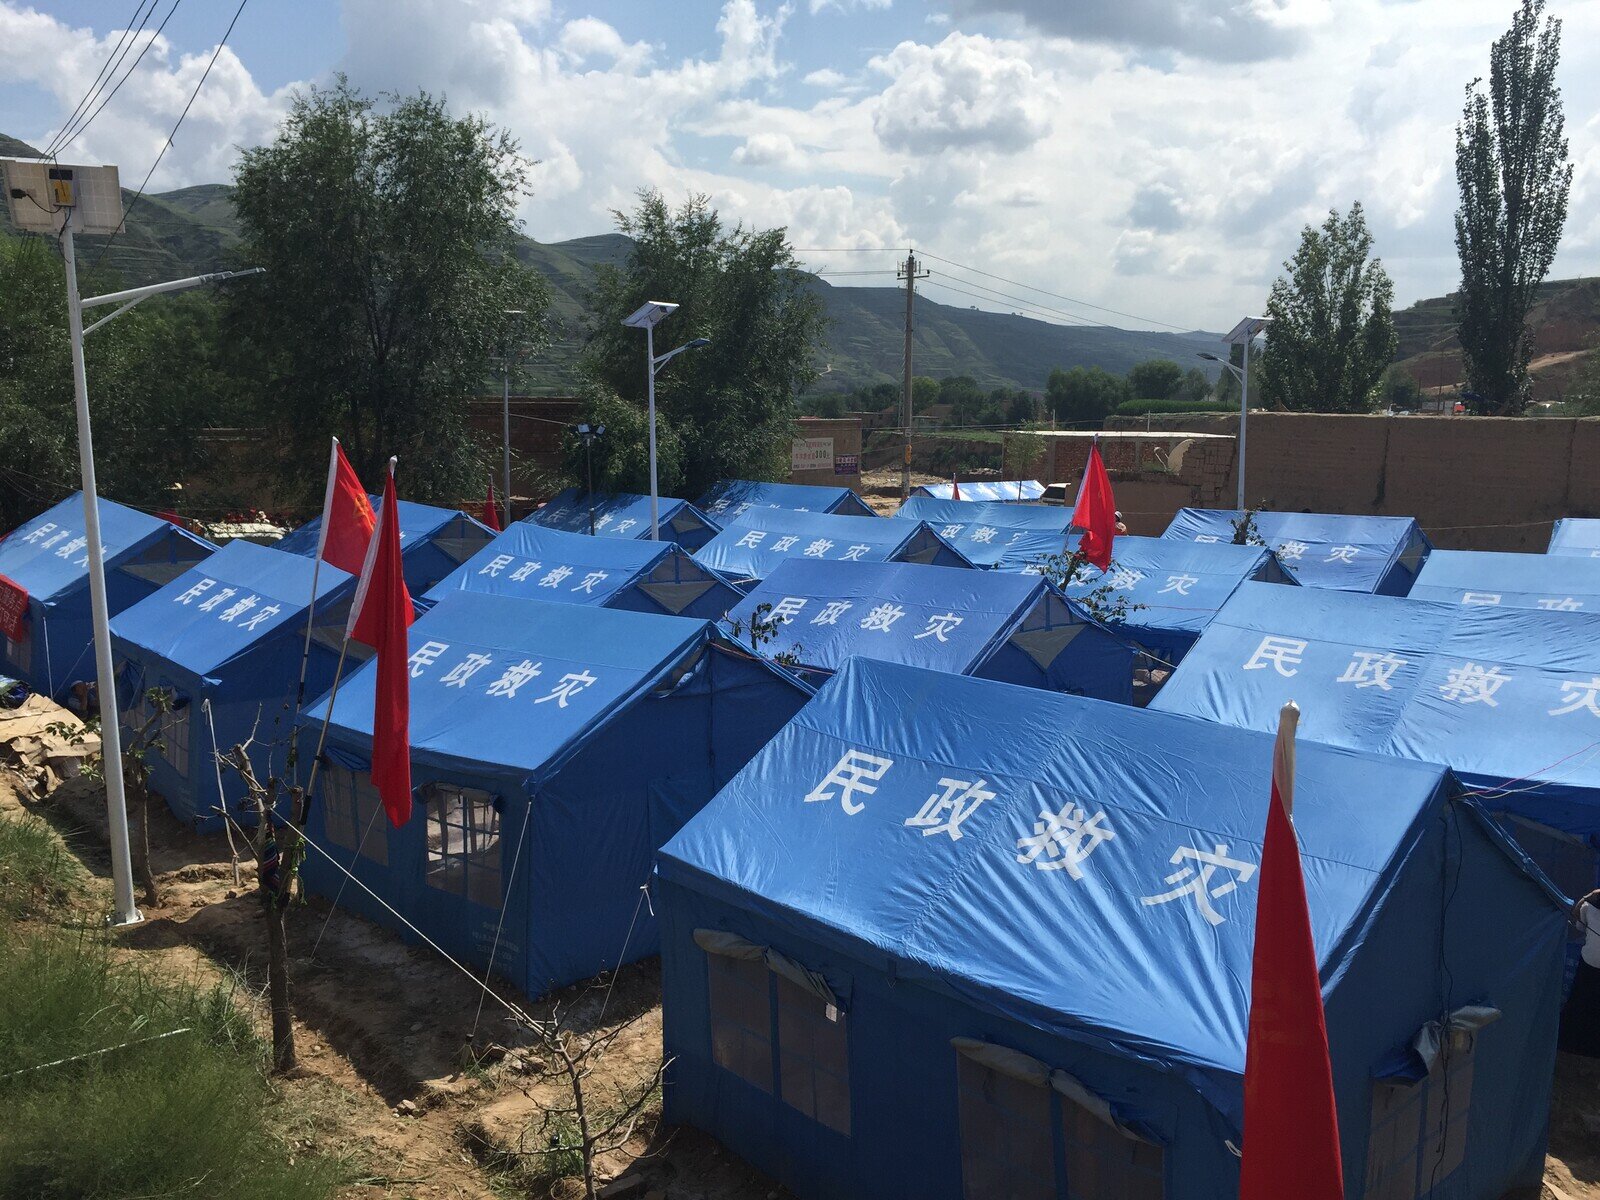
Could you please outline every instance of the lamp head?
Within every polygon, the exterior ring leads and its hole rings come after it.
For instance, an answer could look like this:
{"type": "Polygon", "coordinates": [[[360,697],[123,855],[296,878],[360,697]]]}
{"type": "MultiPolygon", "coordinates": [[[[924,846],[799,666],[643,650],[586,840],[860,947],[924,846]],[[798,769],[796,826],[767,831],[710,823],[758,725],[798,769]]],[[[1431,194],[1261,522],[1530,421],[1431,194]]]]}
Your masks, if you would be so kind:
{"type": "Polygon", "coordinates": [[[678,309],[679,305],[671,302],[648,301],[621,323],[626,327],[645,329],[652,328],[678,309]]]}

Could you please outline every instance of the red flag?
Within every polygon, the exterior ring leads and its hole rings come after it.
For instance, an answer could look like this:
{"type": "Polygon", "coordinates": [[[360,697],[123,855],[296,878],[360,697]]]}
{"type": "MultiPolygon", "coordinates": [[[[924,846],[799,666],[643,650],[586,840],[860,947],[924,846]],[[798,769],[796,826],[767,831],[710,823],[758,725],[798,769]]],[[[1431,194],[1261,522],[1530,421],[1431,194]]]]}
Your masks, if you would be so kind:
{"type": "Polygon", "coordinates": [[[952,499],[959,501],[961,498],[958,481],[954,472],[952,475],[952,499]]]}
{"type": "Polygon", "coordinates": [[[489,483],[487,497],[484,503],[481,518],[483,524],[496,532],[502,531],[502,526],[496,504],[492,478],[489,483]]]}
{"type": "Polygon", "coordinates": [[[1083,532],[1078,553],[1104,572],[1111,563],[1116,520],[1116,508],[1110,481],[1102,461],[1097,439],[1092,443],[1071,525],[1083,532]]]}
{"type": "Polygon", "coordinates": [[[335,437],[332,442],[318,547],[318,557],[352,574],[360,573],[367,558],[376,519],[366,492],[335,437]]]}
{"type": "Polygon", "coordinates": [[[368,551],[350,613],[348,636],[377,650],[371,776],[393,826],[404,825],[412,813],[409,750],[409,671],[407,633],[413,619],[413,611],[403,572],[392,458],[382,500],[382,511],[368,551]]]}
{"type": "Polygon", "coordinates": [[[1276,1200],[1292,1194],[1298,1200],[1343,1200],[1342,1161],[1322,994],[1299,851],[1292,822],[1295,731],[1300,710],[1291,702],[1283,707],[1274,755],[1271,800],[1259,870],[1251,1000],[1244,1088],[1244,1139],[1239,1200],[1276,1200]]]}

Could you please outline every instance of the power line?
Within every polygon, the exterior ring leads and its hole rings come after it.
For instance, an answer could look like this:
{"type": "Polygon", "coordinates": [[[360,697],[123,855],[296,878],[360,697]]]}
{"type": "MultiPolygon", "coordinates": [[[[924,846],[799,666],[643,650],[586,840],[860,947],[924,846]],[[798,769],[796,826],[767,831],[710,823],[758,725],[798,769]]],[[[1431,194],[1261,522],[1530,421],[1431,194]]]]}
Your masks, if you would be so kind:
{"type": "Polygon", "coordinates": [[[222,51],[248,1],[241,0],[229,24],[187,102],[131,201],[124,209],[122,218],[97,257],[91,269],[91,274],[98,269],[120,233],[124,230],[128,215],[143,197],[151,178],[169,148],[222,51]]]}
{"type": "Polygon", "coordinates": [[[56,148],[57,154],[65,150],[92,125],[93,120],[101,113],[136,70],[149,50],[161,36],[167,24],[182,0],[174,0],[156,31],[140,50],[134,61],[105,98],[71,135],[56,148]]]}
{"type": "MultiPolygon", "coordinates": [[[[1042,320],[1053,317],[1064,322],[1076,322],[1072,327],[1104,327],[1077,314],[1068,313],[1035,305],[1027,301],[1000,293],[981,295],[938,279],[930,279],[928,283],[978,300],[994,303],[997,298],[1016,305],[1021,309],[1027,311],[1022,314],[1042,320]]],[[[982,287],[974,283],[973,287],[982,287]]]]}
{"type": "MultiPolygon", "coordinates": [[[[47,145],[43,153],[43,157],[52,157],[61,137],[95,95],[102,79],[112,67],[133,29],[134,22],[145,7],[145,0],[137,0],[135,10],[123,29],[116,45],[107,57],[96,76],[57,133],[47,145]]],[[[156,0],[151,0],[152,8],[156,0]]]]}
{"type": "Polygon", "coordinates": [[[1106,307],[1062,294],[1056,293],[989,272],[974,268],[931,253],[924,252],[926,257],[966,271],[1070,303],[1146,323],[1156,325],[1179,332],[1193,332],[1191,327],[1176,325],[1156,319],[1106,307]]]}
{"type": "MultiPolygon", "coordinates": [[[[126,43],[111,62],[111,69],[88,102],[90,106],[105,93],[105,89],[138,40],[159,0],[150,0],[149,8],[145,9],[137,27],[131,30],[124,39],[126,43]]],[[[65,128],[57,135],[52,157],[63,151],[92,118],[82,118],[77,129],[65,128]]]]}

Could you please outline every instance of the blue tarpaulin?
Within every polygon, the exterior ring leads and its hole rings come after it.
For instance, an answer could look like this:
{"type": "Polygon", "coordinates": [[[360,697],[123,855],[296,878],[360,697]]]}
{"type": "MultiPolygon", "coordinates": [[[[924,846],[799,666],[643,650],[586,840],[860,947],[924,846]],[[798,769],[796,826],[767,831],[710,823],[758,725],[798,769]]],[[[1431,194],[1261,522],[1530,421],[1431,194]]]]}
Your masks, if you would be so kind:
{"type": "MultiPolygon", "coordinates": [[[[1471,787],[1487,791],[1484,803],[1492,810],[1586,839],[1600,834],[1600,615],[1454,604],[1246,584],[1227,602],[1153,703],[1153,707],[1256,730],[1274,728],[1281,704],[1292,698],[1302,707],[1301,733],[1310,739],[1449,766],[1471,787]]],[[[1544,850],[1524,843],[1568,891],[1574,874],[1551,865],[1544,850]]],[[[1577,872],[1594,879],[1593,855],[1587,855],[1587,869],[1577,872]]]]}
{"type": "MultiPolygon", "coordinates": [[[[315,563],[301,556],[236,540],[112,620],[113,643],[120,670],[119,702],[125,739],[152,720],[147,691],[158,688],[169,695],[171,711],[154,719],[160,746],[145,757],[152,769],[151,784],[180,819],[207,830],[222,827],[213,754],[251,739],[252,766],[260,779],[287,778],[287,757],[315,563]]],[[[332,685],[353,588],[353,577],[325,562],[317,574],[317,603],[304,698],[310,702],[332,685]]],[[[236,812],[246,793],[236,772],[223,770],[222,786],[230,811],[236,812]]]]}
{"type": "Polygon", "coordinates": [[[1600,518],[1566,518],[1555,521],[1547,551],[1551,555],[1600,557],[1600,518]]]}
{"type": "MultiPolygon", "coordinates": [[[[708,622],[573,604],[552,604],[506,596],[451,591],[411,627],[410,731],[416,807],[408,824],[391,829],[381,814],[368,777],[376,664],[370,662],[348,677],[339,691],[328,737],[330,762],[320,774],[307,831],[311,839],[447,952],[482,969],[486,964],[533,995],[656,952],[657,926],[639,897],[655,850],[735,773],[802,704],[808,691],[765,662],[731,648],[708,622]]],[[[314,850],[304,866],[308,886],[326,896],[339,890],[342,875],[314,850]]],[[[343,901],[382,924],[396,919],[353,886],[343,901]]],[[[323,700],[301,719],[313,731],[327,712],[323,700]]]]}
{"type": "Polygon", "coordinates": [[[725,524],[752,508],[776,508],[805,512],[824,512],[863,516],[877,515],[851,488],[739,480],[722,480],[697,501],[696,507],[717,522],[725,524]]]}
{"type": "Polygon", "coordinates": [[[1108,617],[1106,622],[1169,663],[1176,664],[1200,636],[1225,601],[1247,580],[1294,583],[1264,547],[1226,544],[1202,544],[1155,538],[1120,536],[1114,539],[1112,564],[1104,573],[1086,562],[1064,590],[1069,599],[1096,598],[1095,611],[1102,613],[1125,605],[1125,615],[1119,619],[1108,617]]]}
{"type": "Polygon", "coordinates": [[[1409,593],[1410,598],[1468,605],[1505,606],[1561,611],[1600,611],[1600,560],[1574,556],[1502,552],[1433,550],[1409,593]]]}
{"type": "MultiPolygon", "coordinates": [[[[667,1120],[697,1125],[801,1196],[946,1200],[977,1194],[1236,1200],[1254,916],[1273,755],[1271,735],[857,657],[658,856],[656,902],[661,915],[667,1120]]],[[[1348,1195],[1485,1199],[1541,1179],[1566,916],[1547,886],[1472,800],[1451,801],[1452,780],[1441,767],[1300,742],[1294,813],[1325,997],[1348,1195]],[[1443,1146],[1419,1115],[1451,1094],[1456,1131],[1443,1146]],[[1420,1038],[1443,1013],[1453,1018],[1441,1039],[1420,1038]]]]}
{"type": "Polygon", "coordinates": [[[424,599],[429,605],[451,591],[466,591],[617,608],[711,620],[719,619],[738,603],[741,594],[698,564],[674,542],[591,537],[518,521],[434,587],[424,599]]]}
{"type": "Polygon", "coordinates": [[[751,509],[732,522],[694,555],[697,562],[741,588],[767,577],[781,562],[801,558],[832,562],[908,561],[962,567],[970,564],[923,524],[862,517],[771,509],[751,509]]]}
{"type": "MultiPolygon", "coordinates": [[[[622,493],[592,495],[570,487],[559,493],[523,520],[541,526],[588,535],[592,521],[595,536],[650,540],[650,496],[622,493]]],[[[687,501],[660,495],[657,505],[660,540],[675,542],[690,551],[696,550],[714,536],[720,526],[687,501]]]]}
{"type": "Polygon", "coordinates": [[[993,502],[957,501],[912,495],[894,515],[899,518],[924,522],[975,566],[1005,570],[1023,570],[1066,552],[1077,538],[1069,535],[1072,510],[1064,507],[993,502]]]}
{"type": "MultiPolygon", "coordinates": [[[[1262,511],[1254,514],[1254,524],[1261,540],[1275,552],[1282,566],[1306,587],[1404,596],[1431,550],[1431,544],[1413,518],[1262,511]]],[[[1240,511],[1186,508],[1179,510],[1163,536],[1169,539],[1202,542],[1232,542],[1240,511]]]]}
{"type": "Polygon", "coordinates": [[[1134,648],[1086,618],[1039,577],[893,562],[847,563],[801,559],[784,562],[729,615],[746,632],[761,605],[771,606],[764,618],[773,635],[757,647],[768,659],[781,656],[814,683],[841,668],[854,655],[1131,703],[1134,648]]]}
{"type": "MultiPolygon", "coordinates": [[[[466,513],[405,500],[398,501],[403,567],[408,590],[414,598],[420,597],[495,536],[493,531],[466,513]]],[[[316,554],[321,522],[320,515],[283,538],[276,546],[280,550],[310,558],[316,554]]],[[[381,497],[370,497],[375,511],[381,509],[381,497]]]]}
{"type": "MultiPolygon", "coordinates": [[[[79,492],[17,528],[0,543],[0,574],[28,592],[24,637],[16,642],[0,632],[0,673],[15,676],[41,694],[63,698],[76,683],[96,679],[88,574],[83,495],[79,492]]],[[[113,617],[215,551],[214,545],[166,521],[102,498],[98,509],[104,555],[108,612],[113,617]]]]}
{"type": "MultiPolygon", "coordinates": [[[[1036,480],[970,480],[959,482],[960,500],[964,502],[1000,501],[1013,503],[1035,501],[1044,495],[1044,484],[1036,480]]],[[[911,495],[946,500],[954,499],[952,483],[941,482],[921,485],[912,490],[911,495]]]]}

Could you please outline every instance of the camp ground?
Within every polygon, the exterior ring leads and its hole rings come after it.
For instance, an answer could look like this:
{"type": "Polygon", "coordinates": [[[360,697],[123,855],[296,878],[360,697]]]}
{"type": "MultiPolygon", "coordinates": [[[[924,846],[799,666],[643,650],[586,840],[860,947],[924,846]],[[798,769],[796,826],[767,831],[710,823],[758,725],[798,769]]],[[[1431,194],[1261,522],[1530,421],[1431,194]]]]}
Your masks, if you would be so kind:
{"type": "Polygon", "coordinates": [[[1409,593],[1411,598],[1467,605],[1502,606],[1562,611],[1600,611],[1600,559],[1584,556],[1478,551],[1451,551],[1434,549],[1409,593]]]}
{"type": "Polygon", "coordinates": [[[1026,570],[1067,552],[1072,513],[1070,508],[943,499],[912,495],[902,504],[894,517],[924,522],[975,566],[1005,570],[1026,570]]]}
{"type": "MultiPolygon", "coordinates": [[[[1431,550],[1431,543],[1413,518],[1259,511],[1251,514],[1256,536],[1276,554],[1282,566],[1308,587],[1389,595],[1406,595],[1431,550]]],[[[1171,539],[1206,543],[1233,541],[1242,513],[1237,510],[1180,509],[1162,536],[1171,539]]]]}
{"type": "MultiPolygon", "coordinates": [[[[245,797],[236,773],[216,771],[213,754],[251,739],[252,760],[260,778],[285,776],[315,567],[311,560],[270,547],[236,540],[112,620],[113,647],[119,666],[119,702],[125,746],[139,730],[149,727],[151,785],[180,819],[200,829],[222,828],[218,786],[231,813],[245,797]],[[148,698],[151,689],[166,693],[166,712],[148,698]]],[[[353,587],[353,577],[325,562],[317,573],[316,633],[311,640],[303,698],[309,703],[332,685],[353,587]]]]}
{"type": "Polygon", "coordinates": [[[467,591],[717,620],[740,600],[740,593],[699,565],[674,542],[592,537],[517,521],[428,592],[422,603],[431,604],[450,592],[467,591]]]}
{"type": "MultiPolygon", "coordinates": [[[[417,805],[408,824],[390,828],[369,780],[376,663],[370,661],[345,680],[337,696],[307,832],[314,843],[326,848],[393,912],[352,886],[342,902],[391,927],[398,914],[449,953],[483,970],[489,965],[532,995],[657,952],[656,925],[640,897],[654,851],[711,797],[802,705],[810,691],[764,661],[736,649],[707,622],[582,605],[545,603],[500,595],[451,591],[410,628],[410,761],[417,805]]],[[[341,891],[342,871],[313,851],[304,868],[308,887],[329,897],[341,891]]],[[[328,714],[325,700],[301,719],[314,732],[328,714]]]]}
{"type": "MultiPolygon", "coordinates": [[[[571,532],[615,538],[651,540],[650,496],[629,493],[591,494],[570,487],[559,493],[523,520],[542,526],[571,532]]],[[[659,540],[675,542],[692,552],[704,545],[721,526],[686,500],[660,496],[657,505],[659,540]]]]}
{"type": "MultiPolygon", "coordinates": [[[[1200,721],[856,657],[659,855],[654,893],[661,920],[668,1120],[698,1126],[802,1197],[1117,1197],[1236,1200],[1252,948],[1273,738],[1200,721]]],[[[1473,799],[1455,800],[1443,767],[1301,742],[1294,811],[1325,998],[1347,1196],[1483,1199],[1539,1184],[1543,1166],[1566,918],[1561,905],[1473,799]]]]}
{"type": "MultiPolygon", "coordinates": [[[[0,544],[0,675],[15,676],[35,691],[64,699],[76,684],[96,679],[82,492],[77,493],[12,531],[0,544]]],[[[102,498],[98,510],[104,556],[108,615],[115,616],[213,553],[215,546],[172,523],[102,498]]]]}
{"type": "Polygon", "coordinates": [[[741,589],[770,575],[781,563],[794,559],[849,563],[857,562],[906,561],[956,567],[969,566],[967,560],[922,523],[776,509],[751,509],[734,520],[693,556],[700,564],[741,589]]]}
{"type": "Polygon", "coordinates": [[[955,487],[947,482],[923,484],[913,489],[911,495],[944,500],[957,499],[964,502],[989,501],[1018,503],[1039,501],[1045,493],[1045,485],[1037,480],[970,480],[959,482],[959,496],[954,495],[955,487]]]}
{"type": "Polygon", "coordinates": [[[1555,520],[1547,551],[1549,555],[1593,557],[1600,558],[1600,518],[1569,518],[1555,520]]]}
{"type": "Polygon", "coordinates": [[[757,639],[757,652],[791,666],[810,682],[820,682],[855,655],[1131,704],[1135,649],[1091,620],[1037,576],[893,562],[844,563],[802,559],[783,562],[730,613],[730,621],[743,633],[759,620],[770,629],[770,639],[757,639]]]}
{"type": "MultiPolygon", "coordinates": [[[[398,502],[400,518],[400,533],[407,589],[415,597],[421,596],[494,537],[494,532],[465,512],[402,500],[398,502]]],[[[277,542],[277,549],[311,558],[317,554],[322,517],[318,516],[277,542]]],[[[374,512],[380,507],[378,497],[372,497],[374,512]]]]}
{"type": "Polygon", "coordinates": [[[875,512],[850,488],[739,480],[722,480],[712,487],[695,504],[699,510],[723,525],[752,508],[777,508],[803,512],[823,512],[862,516],[876,516],[875,512]]]}
{"type": "Polygon", "coordinates": [[[1579,896],[1595,885],[1596,861],[1592,845],[1600,833],[1600,614],[1419,601],[1247,583],[1226,603],[1155,700],[1152,707],[1249,729],[1273,729],[1280,706],[1291,697],[1302,706],[1301,738],[1447,765],[1469,786],[1486,792],[1484,805],[1505,817],[1515,836],[1566,893],[1579,896]]]}
{"type": "Polygon", "coordinates": [[[1262,547],[1195,543],[1123,535],[1114,540],[1112,564],[1104,573],[1085,561],[1062,590],[1071,599],[1093,598],[1093,607],[1113,629],[1123,633],[1170,666],[1180,662],[1223,604],[1246,580],[1292,584],[1296,581],[1281,568],[1272,552],[1262,547]]]}

